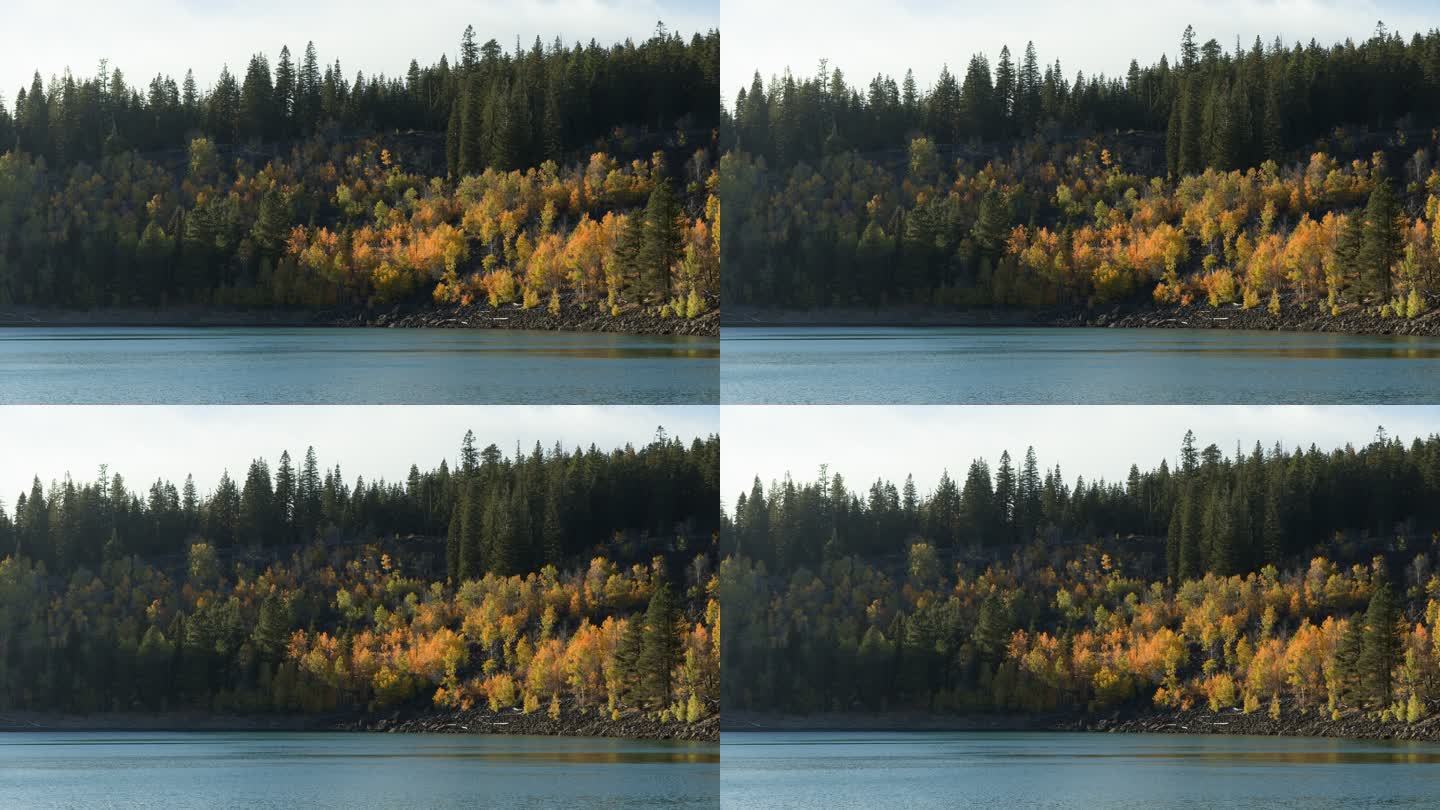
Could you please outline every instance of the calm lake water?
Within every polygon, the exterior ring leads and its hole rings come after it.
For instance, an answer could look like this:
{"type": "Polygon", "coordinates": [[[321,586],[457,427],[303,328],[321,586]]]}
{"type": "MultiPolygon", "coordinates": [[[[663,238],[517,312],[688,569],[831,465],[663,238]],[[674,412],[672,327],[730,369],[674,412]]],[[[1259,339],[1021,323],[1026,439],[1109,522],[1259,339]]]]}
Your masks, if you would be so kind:
{"type": "Polygon", "coordinates": [[[201,404],[299,403],[390,404],[704,404],[719,402],[718,339],[708,338],[635,336],[609,334],[431,329],[0,327],[0,403],[201,404]]]}
{"type": "Polygon", "coordinates": [[[1051,328],[741,328],[722,329],[721,396],[724,403],[819,404],[831,403],[988,404],[1032,403],[1103,404],[1249,404],[1440,403],[1440,339],[1242,331],[1051,328]]]}
{"type": "Polygon", "coordinates": [[[559,807],[568,808],[714,808],[718,802],[718,746],[707,744],[504,736],[265,733],[28,732],[0,734],[0,806],[32,808],[239,808],[353,807],[380,808],[559,807]]]}
{"type": "Polygon", "coordinates": [[[1434,807],[1440,794],[1440,744],[1261,737],[1034,733],[746,733],[722,734],[722,808],[928,808],[932,807],[1071,808],[1225,808],[1434,807]]]}

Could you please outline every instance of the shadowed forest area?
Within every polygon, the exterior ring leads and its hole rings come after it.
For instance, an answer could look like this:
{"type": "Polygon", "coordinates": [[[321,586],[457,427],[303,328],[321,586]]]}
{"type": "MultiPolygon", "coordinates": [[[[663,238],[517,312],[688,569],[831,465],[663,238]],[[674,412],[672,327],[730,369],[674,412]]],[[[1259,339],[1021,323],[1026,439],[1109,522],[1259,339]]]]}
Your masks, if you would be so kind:
{"type": "Polygon", "coordinates": [[[694,723],[718,713],[719,607],[713,591],[720,445],[717,435],[686,445],[661,431],[647,446],[502,453],[494,444],[481,449],[467,432],[456,466],[411,471],[404,482],[345,480],[339,467],[321,469],[312,450],[297,465],[284,453],[274,468],[257,458],[240,483],[225,473],[212,493],[199,495],[191,477],[180,487],[165,479],[139,489],[102,467],[95,481],[36,482],[0,520],[0,708],[60,712],[198,711],[231,714],[362,714],[393,710],[468,711],[475,707],[607,720],[649,716],[667,723],[694,723]]]}
{"type": "Polygon", "coordinates": [[[134,82],[103,59],[93,77],[35,75],[16,95],[13,115],[0,100],[0,305],[68,308],[181,306],[308,309],[464,305],[570,308],[610,315],[638,309],[665,317],[693,317],[718,307],[718,205],[712,164],[718,113],[719,31],[684,38],[661,25],[648,40],[610,45],[553,42],[508,50],[466,28],[454,63],[446,55],[426,68],[413,59],[405,77],[346,72],[338,61],[322,64],[313,42],[298,56],[283,46],[276,61],[257,53],[241,74],[225,68],[207,89],[191,72],[134,82]]]}
{"type": "Polygon", "coordinates": [[[1360,311],[1386,319],[1415,319],[1440,304],[1439,177],[1436,167],[1440,98],[1440,30],[1406,37],[1381,25],[1364,41],[1228,44],[1185,31],[1176,57],[1143,67],[1134,59],[1124,77],[1065,70],[1058,62],[1042,63],[1032,43],[1020,55],[1002,46],[997,60],[975,54],[961,75],[945,70],[926,88],[908,71],[901,82],[884,75],[857,84],[826,62],[814,76],[756,77],[723,114],[720,186],[731,216],[724,241],[726,302],[759,309],[887,308],[1093,308],[1118,305],[1266,308],[1274,316],[1303,310],[1329,317],[1360,311]]]}
{"type": "Polygon", "coordinates": [[[789,714],[906,711],[956,716],[1048,714],[1089,717],[1108,712],[1185,710],[1193,706],[1292,717],[1362,716],[1409,724],[1434,715],[1440,696],[1440,650],[1433,641],[1440,616],[1440,577],[1434,569],[1440,514],[1440,436],[1404,443],[1381,432],[1365,447],[1236,450],[1231,456],[1186,434],[1176,468],[1132,469],[1124,482],[1064,478],[1059,468],[1041,468],[1032,449],[1018,465],[1006,453],[995,467],[975,460],[961,482],[944,475],[931,493],[921,494],[911,479],[855,487],[824,469],[812,483],[786,480],[740,494],[722,526],[720,590],[732,627],[723,642],[725,711],[789,714]]]}

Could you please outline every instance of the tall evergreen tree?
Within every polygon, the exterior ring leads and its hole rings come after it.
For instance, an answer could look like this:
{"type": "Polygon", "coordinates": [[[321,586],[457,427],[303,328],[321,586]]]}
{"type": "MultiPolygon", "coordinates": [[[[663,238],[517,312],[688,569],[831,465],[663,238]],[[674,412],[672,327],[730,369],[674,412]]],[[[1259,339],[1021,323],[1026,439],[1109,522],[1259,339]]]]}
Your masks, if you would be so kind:
{"type": "Polygon", "coordinates": [[[1364,618],[1364,638],[1357,665],[1366,695],[1372,705],[1378,708],[1388,707],[1393,699],[1393,672],[1400,661],[1399,610],[1389,583],[1382,580],[1374,588],[1364,618]]]}
{"type": "Polygon", "coordinates": [[[636,665],[639,676],[640,691],[645,701],[655,707],[666,707],[671,703],[673,691],[673,672],[680,656],[680,635],[678,625],[680,614],[668,583],[662,583],[653,592],[645,616],[643,641],[636,665]]]}
{"type": "Polygon", "coordinates": [[[1391,299],[1392,279],[1392,267],[1399,258],[1403,247],[1402,231],[1404,219],[1389,180],[1381,176],[1375,183],[1365,208],[1363,235],[1357,257],[1362,281],[1371,300],[1386,302],[1391,299]]]}

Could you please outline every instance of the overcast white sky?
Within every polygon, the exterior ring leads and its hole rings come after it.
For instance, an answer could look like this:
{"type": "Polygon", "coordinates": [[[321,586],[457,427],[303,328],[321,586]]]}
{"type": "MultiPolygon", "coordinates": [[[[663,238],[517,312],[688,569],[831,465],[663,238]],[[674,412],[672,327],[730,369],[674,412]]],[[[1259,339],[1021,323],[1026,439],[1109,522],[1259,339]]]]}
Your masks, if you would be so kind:
{"type": "Polygon", "coordinates": [[[1125,477],[1133,461],[1144,471],[1167,459],[1173,468],[1185,430],[1194,429],[1199,447],[1213,443],[1232,456],[1238,439],[1247,453],[1259,439],[1267,450],[1279,439],[1288,449],[1313,443],[1323,448],[1370,442],[1379,426],[1406,441],[1440,431],[1440,407],[1176,406],[1011,406],[991,407],[965,406],[725,406],[722,418],[722,494],[727,510],[758,474],[766,485],[790,472],[797,481],[813,481],[822,462],[845,477],[852,488],[866,488],[879,476],[900,483],[911,472],[921,493],[931,490],[944,469],[961,480],[972,459],[983,456],[994,469],[1001,452],[1008,449],[1018,465],[1028,446],[1034,446],[1041,469],[1059,464],[1069,484],[1079,475],[1116,481],[1125,477]]]}
{"type": "Polygon", "coordinates": [[[169,73],[179,82],[191,67],[201,87],[209,87],[224,62],[241,74],[253,53],[265,52],[274,65],[282,45],[301,56],[307,41],[314,40],[322,66],[339,58],[349,79],[359,70],[403,76],[412,57],[425,67],[448,53],[452,64],[465,26],[473,23],[480,43],[493,37],[509,52],[518,36],[527,48],[538,34],[547,45],[558,34],[566,44],[594,39],[604,44],[650,36],[658,20],[686,35],[718,26],[719,0],[437,0],[398,3],[387,0],[124,0],[3,0],[0,4],[0,93],[9,108],[22,82],[27,88],[36,69],[46,78],[69,67],[78,76],[92,76],[100,58],[105,57],[134,83],[145,84],[158,73],[169,73]]]}
{"type": "Polygon", "coordinates": [[[353,484],[356,475],[402,481],[413,461],[426,471],[448,458],[452,467],[466,429],[474,429],[480,448],[493,442],[511,456],[517,441],[527,453],[538,439],[547,450],[559,439],[567,449],[594,444],[604,449],[649,443],[660,425],[686,441],[718,432],[718,416],[713,406],[556,406],[552,407],[462,406],[213,406],[191,407],[143,406],[11,406],[0,410],[0,501],[11,512],[18,493],[29,490],[34,474],[47,483],[69,471],[76,480],[92,481],[100,463],[123,475],[131,488],[146,489],[160,476],[179,484],[192,472],[201,493],[211,489],[227,467],[233,477],[242,480],[252,458],[265,457],[274,470],[283,449],[298,463],[312,444],[322,468],[340,463],[346,481],[353,484]]]}
{"type": "Polygon", "coordinates": [[[1160,3],[1131,0],[982,0],[902,0],[893,3],[868,0],[723,0],[722,93],[732,109],[736,91],[749,84],[755,69],[766,79],[788,67],[797,75],[812,76],[821,57],[842,70],[851,84],[865,84],[879,72],[901,79],[907,67],[914,69],[919,86],[928,88],[944,63],[959,75],[973,53],[984,52],[994,65],[1003,44],[1019,59],[1028,40],[1034,41],[1042,67],[1059,58],[1067,78],[1073,80],[1076,70],[1122,75],[1132,57],[1147,66],[1166,52],[1173,63],[1184,26],[1194,24],[1199,43],[1213,37],[1231,51],[1237,34],[1248,48],[1258,33],[1267,45],[1278,34],[1287,45],[1314,38],[1323,43],[1369,37],[1379,19],[1406,35],[1440,25],[1434,0],[1164,0],[1160,3]]]}

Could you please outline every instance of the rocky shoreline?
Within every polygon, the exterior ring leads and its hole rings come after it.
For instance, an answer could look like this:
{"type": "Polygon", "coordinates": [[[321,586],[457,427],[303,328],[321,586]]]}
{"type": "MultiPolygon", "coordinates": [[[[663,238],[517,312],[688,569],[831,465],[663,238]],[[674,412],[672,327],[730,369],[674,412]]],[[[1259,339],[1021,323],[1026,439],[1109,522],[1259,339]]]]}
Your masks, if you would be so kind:
{"type": "Polygon", "coordinates": [[[714,742],[719,740],[720,718],[714,715],[694,723],[661,720],[653,715],[630,711],[615,719],[600,711],[568,708],[553,720],[544,709],[527,714],[517,709],[509,709],[494,713],[482,706],[472,710],[428,711],[413,713],[396,712],[384,716],[359,718],[334,724],[335,730],[393,733],[436,733],[600,737],[634,739],[714,742]]]}
{"type": "Polygon", "coordinates": [[[1118,308],[1103,312],[1080,315],[1069,321],[1058,319],[1054,325],[1111,328],[1193,329],[1217,329],[1327,333],[1362,335],[1440,336],[1440,308],[1414,318],[1383,317],[1376,312],[1353,306],[1342,309],[1335,315],[1318,307],[1289,307],[1274,315],[1263,307],[1243,308],[1237,303],[1216,308],[1197,305],[1141,308],[1129,310],[1118,308]]]}
{"type": "Polygon", "coordinates": [[[1279,314],[1272,314],[1264,307],[1242,308],[1238,303],[1212,308],[1206,305],[1181,306],[1129,305],[1101,309],[1059,308],[1028,310],[997,309],[948,311],[929,308],[851,309],[829,309],[806,312],[734,308],[724,314],[720,326],[807,327],[844,326],[899,327],[1075,327],[1102,328],[1203,329],[1328,333],[1354,335],[1392,335],[1440,337],[1440,308],[1433,303],[1430,311],[1415,318],[1383,317],[1372,309],[1349,305],[1333,315],[1319,306],[1286,305],[1279,314]]]}
{"type": "Polygon", "coordinates": [[[613,316],[594,307],[566,306],[553,316],[545,307],[523,308],[516,304],[494,308],[484,305],[419,306],[411,305],[380,310],[360,309],[310,311],[185,308],[155,310],[135,308],[103,309],[87,311],[8,308],[0,311],[0,326],[63,327],[86,326],[111,327],[294,327],[513,329],[665,336],[719,337],[720,314],[717,309],[694,318],[662,317],[655,312],[631,308],[613,316]]]}
{"type": "Polygon", "coordinates": [[[720,719],[715,715],[693,723],[669,722],[638,712],[628,712],[615,719],[593,711],[566,710],[558,719],[551,719],[543,709],[526,715],[517,709],[492,712],[484,708],[467,711],[398,711],[376,715],[217,715],[193,712],[66,714],[35,712],[0,712],[0,732],[91,731],[144,731],[165,732],[188,731],[322,731],[388,733],[433,733],[597,737],[648,740],[715,742],[719,740],[720,719]]]}
{"type": "Polygon", "coordinates": [[[924,713],[836,713],[802,716],[726,712],[721,727],[724,732],[767,731],[1053,731],[1111,733],[1146,733],[1313,737],[1440,742],[1440,712],[1409,724],[1401,720],[1384,720],[1376,714],[1350,710],[1333,719],[1328,713],[1301,710],[1286,703],[1277,719],[1272,719],[1264,709],[1247,714],[1234,707],[1212,712],[1204,705],[1186,710],[1151,709],[1118,711],[1105,715],[1066,713],[1035,715],[940,715],[924,713]]]}
{"type": "Polygon", "coordinates": [[[1435,714],[1412,723],[1401,720],[1385,720],[1375,714],[1351,709],[1334,718],[1322,711],[1303,711],[1291,706],[1283,707],[1279,717],[1273,719],[1263,709],[1248,714],[1234,708],[1213,712],[1204,706],[1185,710],[1153,710],[1128,716],[1080,720],[1073,730],[1116,733],[1225,734],[1234,735],[1318,737],[1356,739],[1440,742],[1440,714],[1435,714]]]}
{"type": "Polygon", "coordinates": [[[525,309],[515,304],[493,309],[484,305],[454,306],[431,308],[397,308],[384,312],[359,312],[329,317],[321,316],[324,325],[351,327],[499,329],[514,329],[678,336],[716,337],[719,333],[720,312],[714,311],[693,318],[663,317],[650,311],[628,310],[613,316],[593,308],[565,307],[555,316],[543,307],[525,309]]]}

